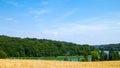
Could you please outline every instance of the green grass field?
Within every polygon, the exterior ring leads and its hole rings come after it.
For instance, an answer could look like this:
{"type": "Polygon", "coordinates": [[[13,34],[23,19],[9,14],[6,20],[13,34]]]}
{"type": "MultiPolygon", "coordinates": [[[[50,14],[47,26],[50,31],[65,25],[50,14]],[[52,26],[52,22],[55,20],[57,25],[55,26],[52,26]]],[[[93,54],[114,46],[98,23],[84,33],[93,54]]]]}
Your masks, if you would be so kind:
{"type": "MultiPolygon", "coordinates": [[[[58,56],[56,57],[11,57],[11,59],[27,59],[40,60],[56,60],[63,61],[65,57],[66,56],[58,56]]],[[[84,57],[82,56],[68,56],[68,60],[71,61],[78,61],[78,57],[80,61],[84,59],[84,57]]],[[[89,58],[89,62],[91,60],[91,56],[89,54],[88,60],[89,58]]]]}

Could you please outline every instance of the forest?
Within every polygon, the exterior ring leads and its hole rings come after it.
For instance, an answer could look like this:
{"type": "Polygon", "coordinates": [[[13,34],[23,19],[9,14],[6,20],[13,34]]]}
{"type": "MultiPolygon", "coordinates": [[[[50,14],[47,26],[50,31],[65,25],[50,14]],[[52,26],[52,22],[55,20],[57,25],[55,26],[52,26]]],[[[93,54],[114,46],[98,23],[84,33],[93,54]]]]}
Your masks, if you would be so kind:
{"type": "Polygon", "coordinates": [[[100,45],[96,45],[95,47],[100,50],[103,48],[105,49],[103,50],[107,50],[107,51],[111,49],[112,48],[115,50],[119,50],[120,52],[120,43],[116,44],[108,44],[100,45]]]}
{"type": "MultiPolygon", "coordinates": [[[[91,56],[91,61],[97,61],[102,60],[100,61],[109,60],[120,60],[120,57],[119,50],[114,48],[107,49],[109,50],[109,54],[105,53],[106,48],[102,47],[101,48],[97,46],[96,48],[96,46],[92,46],[85,44],[83,45],[77,44],[70,42],[60,41],[44,39],[31,38],[27,38],[13,37],[2,35],[0,35],[0,58],[15,57],[52,57],[65,56],[65,59],[63,60],[68,60],[68,56],[84,56],[84,61],[88,61],[88,56],[91,56]]],[[[81,58],[78,58],[78,62],[79,60],[81,58]]]]}
{"type": "Polygon", "coordinates": [[[79,55],[83,55],[85,52],[89,54],[91,54],[91,50],[92,51],[96,50],[96,48],[92,46],[87,45],[83,45],[75,44],[70,42],[58,41],[43,39],[30,38],[26,38],[12,37],[1,35],[0,38],[0,50],[5,52],[9,57],[38,57],[45,56],[43,57],[52,56],[56,56],[54,57],[61,56],[69,55],[72,56],[79,55]]]}

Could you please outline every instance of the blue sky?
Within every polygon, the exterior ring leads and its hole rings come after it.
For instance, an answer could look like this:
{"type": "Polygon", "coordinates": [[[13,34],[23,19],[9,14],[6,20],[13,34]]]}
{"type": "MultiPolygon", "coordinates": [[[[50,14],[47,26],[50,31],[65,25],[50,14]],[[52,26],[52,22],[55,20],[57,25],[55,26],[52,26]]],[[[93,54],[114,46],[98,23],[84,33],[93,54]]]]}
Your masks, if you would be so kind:
{"type": "Polygon", "coordinates": [[[25,38],[26,37],[44,39],[42,38],[49,39],[58,40],[63,41],[72,42],[80,44],[89,44],[93,45],[100,44],[119,43],[120,43],[120,0],[0,0],[0,35],[5,35],[19,37],[25,38]]]}

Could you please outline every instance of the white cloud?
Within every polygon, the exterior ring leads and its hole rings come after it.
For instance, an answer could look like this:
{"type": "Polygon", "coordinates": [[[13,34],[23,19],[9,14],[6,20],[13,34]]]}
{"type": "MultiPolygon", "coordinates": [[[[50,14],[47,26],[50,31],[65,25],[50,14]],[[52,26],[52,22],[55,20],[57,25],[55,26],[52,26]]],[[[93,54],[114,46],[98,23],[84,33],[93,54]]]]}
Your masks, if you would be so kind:
{"type": "Polygon", "coordinates": [[[120,22],[116,23],[119,25],[120,25],[120,22]]]}
{"type": "Polygon", "coordinates": [[[17,21],[15,19],[11,18],[3,18],[4,21],[8,23],[15,23],[17,21]]]}
{"type": "Polygon", "coordinates": [[[44,14],[51,12],[51,10],[49,9],[35,9],[37,10],[33,10],[29,11],[29,14],[41,15],[44,14]]]}
{"type": "Polygon", "coordinates": [[[13,21],[13,18],[5,18],[6,21],[13,21]]]}
{"type": "Polygon", "coordinates": [[[62,36],[63,37],[70,36],[78,34],[86,34],[90,32],[96,31],[100,31],[105,30],[108,28],[106,26],[98,25],[86,25],[74,24],[68,25],[70,24],[63,26],[62,26],[55,29],[48,30],[44,30],[43,32],[44,34],[49,36],[50,34],[52,38],[53,35],[53,37],[62,36]]]}
{"type": "Polygon", "coordinates": [[[42,37],[41,37],[41,33],[39,32],[34,32],[36,31],[31,32],[27,31],[29,32],[23,31],[13,30],[12,32],[10,29],[10,32],[6,33],[6,35],[19,37],[26,38],[26,37],[33,38],[44,38],[42,37]]]}
{"type": "Polygon", "coordinates": [[[13,1],[8,1],[4,0],[2,1],[8,4],[16,7],[20,7],[25,6],[23,4],[13,1]]]}
{"type": "Polygon", "coordinates": [[[48,1],[44,1],[40,4],[44,5],[48,5],[50,3],[48,1]]]}
{"type": "Polygon", "coordinates": [[[73,9],[65,13],[62,17],[62,18],[66,18],[76,13],[77,11],[77,9],[73,9]]]}
{"type": "Polygon", "coordinates": [[[33,20],[36,22],[41,22],[45,20],[42,18],[42,15],[48,14],[53,11],[49,9],[33,9],[29,11],[27,15],[26,13],[26,16],[31,16],[32,17],[32,21],[33,20]]]}
{"type": "Polygon", "coordinates": [[[79,9],[75,8],[71,10],[66,12],[66,13],[60,15],[60,16],[53,20],[54,22],[58,22],[63,20],[75,14],[78,10],[79,9]]]}
{"type": "Polygon", "coordinates": [[[10,2],[8,3],[14,6],[18,7],[22,6],[22,5],[16,2],[10,2]]]}
{"type": "Polygon", "coordinates": [[[33,17],[33,20],[37,22],[41,22],[45,20],[44,19],[36,15],[36,16],[33,17]]]}
{"type": "MultiPolygon", "coordinates": [[[[67,14],[66,12],[66,16],[64,13],[64,15],[61,15],[61,19],[57,18],[57,26],[55,22],[54,24],[53,22],[54,26],[52,24],[52,28],[48,26],[49,27],[44,28],[44,30],[41,30],[42,36],[44,36],[44,38],[51,39],[59,40],[68,41],[72,42],[79,43],[96,44],[109,43],[107,42],[111,43],[108,41],[119,41],[119,39],[120,27],[118,25],[120,24],[119,19],[120,18],[118,15],[118,17],[111,15],[107,15],[103,16],[105,15],[98,17],[90,18],[82,20],[79,20],[74,22],[70,22],[68,21],[67,23],[63,21],[64,22],[59,21],[62,20],[62,17],[63,16],[64,19],[65,17],[65,19],[73,14],[74,14],[74,12],[72,13],[73,12],[67,14]]],[[[45,24],[44,26],[46,26],[45,24]]]]}

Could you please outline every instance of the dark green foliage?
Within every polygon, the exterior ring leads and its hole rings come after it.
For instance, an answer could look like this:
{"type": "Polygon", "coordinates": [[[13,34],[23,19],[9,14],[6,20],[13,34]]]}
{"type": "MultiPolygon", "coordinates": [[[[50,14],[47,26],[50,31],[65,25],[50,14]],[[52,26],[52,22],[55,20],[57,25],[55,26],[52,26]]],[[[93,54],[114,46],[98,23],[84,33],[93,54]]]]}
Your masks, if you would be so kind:
{"type": "Polygon", "coordinates": [[[0,59],[7,58],[8,57],[6,53],[4,51],[0,50],[0,59]]]}
{"type": "MultiPolygon", "coordinates": [[[[61,41],[57,41],[44,39],[28,38],[25,38],[11,37],[6,36],[2,35],[0,37],[0,49],[1,55],[0,53],[0,58],[6,58],[7,56],[10,57],[52,57],[63,56],[67,56],[63,59],[68,60],[68,56],[75,56],[77,55],[80,56],[80,55],[84,56],[84,61],[88,61],[88,55],[92,55],[92,61],[98,61],[100,59],[101,61],[108,60],[120,60],[120,58],[119,49],[114,48],[109,50],[109,54],[107,54],[103,51],[105,50],[99,49],[101,50],[100,54],[100,58],[99,59],[99,54],[97,49],[95,47],[87,45],[88,44],[84,45],[81,45],[68,42],[61,41]]],[[[78,56],[78,62],[80,59],[78,56]]],[[[106,48],[105,49],[106,51],[106,48]]]]}
{"type": "Polygon", "coordinates": [[[120,58],[119,54],[120,56],[119,51],[120,53],[120,43],[118,44],[109,44],[105,45],[95,46],[98,50],[101,50],[100,57],[101,62],[102,61],[107,60],[119,60],[120,58]],[[102,50],[104,49],[105,51],[109,51],[109,53],[107,54],[102,50]]]}
{"type": "Polygon", "coordinates": [[[104,53],[104,59],[105,61],[108,60],[108,54],[106,53],[104,53]]]}
{"type": "Polygon", "coordinates": [[[58,41],[43,39],[30,38],[26,38],[10,37],[2,35],[0,37],[0,50],[2,50],[6,52],[9,57],[40,57],[55,56],[53,57],[61,56],[65,56],[66,54],[72,56],[80,55],[84,55],[85,50],[89,55],[92,53],[90,52],[96,50],[96,48],[92,46],[86,45],[80,45],[68,42],[58,41]]]}
{"type": "Polygon", "coordinates": [[[99,61],[99,53],[97,51],[93,51],[92,54],[92,61],[99,61]]]}
{"type": "Polygon", "coordinates": [[[68,61],[68,56],[65,56],[64,61],[68,61]]]}
{"type": "Polygon", "coordinates": [[[120,55],[118,50],[113,50],[112,47],[109,51],[109,60],[120,60],[120,55]]]}
{"type": "Polygon", "coordinates": [[[113,50],[112,47],[109,51],[109,60],[119,60],[120,56],[119,55],[119,51],[117,50],[113,50]]]}
{"type": "Polygon", "coordinates": [[[118,60],[120,60],[120,53],[118,51],[117,54],[118,60]]]}
{"type": "Polygon", "coordinates": [[[120,51],[120,43],[116,44],[112,44],[100,45],[94,46],[100,50],[104,48],[104,50],[108,50],[107,51],[111,49],[112,47],[112,49],[120,51]]]}
{"type": "Polygon", "coordinates": [[[104,59],[104,50],[102,49],[100,53],[100,60],[103,61],[104,59]]]}
{"type": "Polygon", "coordinates": [[[108,59],[107,55],[104,51],[104,49],[102,49],[100,53],[100,61],[104,61],[108,59]]]}
{"type": "Polygon", "coordinates": [[[84,54],[84,61],[88,61],[88,53],[86,51],[84,54]]]}
{"type": "Polygon", "coordinates": [[[120,58],[119,54],[120,55],[118,50],[116,50],[114,51],[115,59],[113,60],[119,60],[119,56],[120,58]]]}
{"type": "Polygon", "coordinates": [[[115,53],[112,47],[109,51],[109,60],[115,60],[115,53]]]}
{"type": "Polygon", "coordinates": [[[80,58],[77,54],[77,58],[79,62],[80,60],[80,58]]]}

